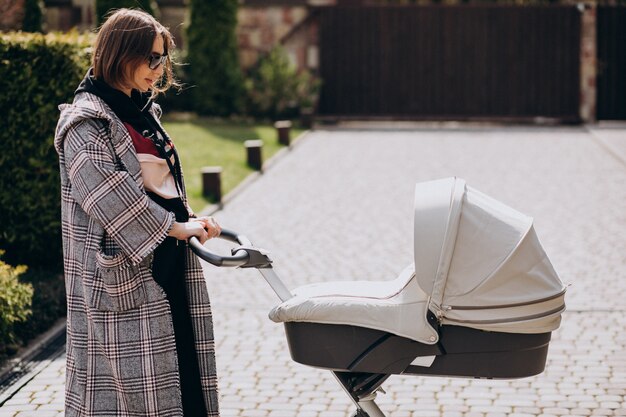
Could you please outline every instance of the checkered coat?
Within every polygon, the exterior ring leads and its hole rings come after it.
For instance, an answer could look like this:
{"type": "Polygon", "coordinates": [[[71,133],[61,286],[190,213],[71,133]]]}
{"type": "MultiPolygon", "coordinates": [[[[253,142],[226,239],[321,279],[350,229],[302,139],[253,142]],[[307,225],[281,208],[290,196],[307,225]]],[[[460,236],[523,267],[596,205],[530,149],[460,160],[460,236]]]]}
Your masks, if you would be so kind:
{"type": "MultiPolygon", "coordinates": [[[[131,137],[121,121],[101,99],[84,91],[76,96],[73,103],[59,106],[61,113],[55,136],[55,147],[59,155],[62,193],[62,230],[66,289],[68,305],[67,320],[67,354],[65,416],[92,417],[153,417],[182,416],[181,392],[173,327],[170,308],[164,292],[153,278],[151,270],[153,251],[166,237],[174,221],[173,213],[166,211],[147,197],[143,185],[140,167],[131,137]]],[[[206,286],[198,259],[188,249],[185,278],[205,401],[209,416],[218,416],[217,385],[211,310],[206,286]]],[[[153,112],[158,120],[161,108],[153,104],[153,112]]]]}

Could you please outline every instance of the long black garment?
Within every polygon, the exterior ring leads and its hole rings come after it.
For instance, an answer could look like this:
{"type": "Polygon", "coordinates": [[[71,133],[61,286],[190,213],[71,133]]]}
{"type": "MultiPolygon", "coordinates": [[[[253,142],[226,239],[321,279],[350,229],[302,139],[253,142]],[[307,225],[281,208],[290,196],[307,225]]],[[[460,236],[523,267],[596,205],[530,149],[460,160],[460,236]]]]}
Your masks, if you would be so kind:
{"type": "MultiPolygon", "coordinates": [[[[207,413],[203,395],[192,324],[187,298],[185,281],[186,243],[171,237],[167,237],[155,250],[152,267],[153,278],[163,289],[170,304],[178,359],[184,417],[206,417],[207,413]]],[[[154,139],[168,139],[167,134],[160,129],[149,112],[151,104],[148,95],[134,90],[129,97],[100,80],[96,79],[90,69],[75,93],[86,91],[101,97],[123,122],[127,122],[137,131],[154,139]]],[[[154,193],[147,192],[148,196],[163,208],[174,213],[177,222],[188,222],[189,214],[181,198],[166,199],[154,193]]],[[[173,174],[178,186],[181,190],[178,158],[174,150],[175,163],[173,174]]]]}
{"type": "MultiPolygon", "coordinates": [[[[171,307],[178,357],[181,385],[183,409],[185,417],[206,417],[207,413],[203,397],[199,370],[194,342],[194,336],[184,280],[184,273],[186,258],[186,243],[168,236],[155,250],[153,265],[153,277],[164,290],[171,307]]],[[[148,193],[149,197],[167,210],[175,213],[177,222],[188,222],[188,212],[181,199],[165,199],[153,193],[148,193]]]]}

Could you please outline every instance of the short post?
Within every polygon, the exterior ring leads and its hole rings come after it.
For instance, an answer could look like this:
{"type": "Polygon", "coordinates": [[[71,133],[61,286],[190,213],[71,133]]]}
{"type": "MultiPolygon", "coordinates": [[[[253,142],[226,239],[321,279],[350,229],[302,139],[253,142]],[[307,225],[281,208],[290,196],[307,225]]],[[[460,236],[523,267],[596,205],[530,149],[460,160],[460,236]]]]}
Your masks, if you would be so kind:
{"type": "Polygon", "coordinates": [[[215,202],[221,203],[222,194],[221,187],[221,177],[222,167],[218,166],[211,166],[207,167],[203,167],[201,170],[202,178],[202,184],[203,196],[215,199],[215,202]]]}
{"type": "Polygon", "coordinates": [[[245,140],[244,144],[247,154],[247,165],[254,169],[262,172],[262,148],[263,144],[262,140],[245,140]]]}
{"type": "Polygon", "coordinates": [[[307,129],[311,129],[313,125],[314,111],[314,109],[310,107],[305,107],[300,110],[300,122],[303,127],[307,129]]]}
{"type": "Polygon", "coordinates": [[[290,146],[290,129],[292,125],[291,121],[277,121],[273,126],[277,129],[278,135],[278,142],[283,145],[290,146]]]}

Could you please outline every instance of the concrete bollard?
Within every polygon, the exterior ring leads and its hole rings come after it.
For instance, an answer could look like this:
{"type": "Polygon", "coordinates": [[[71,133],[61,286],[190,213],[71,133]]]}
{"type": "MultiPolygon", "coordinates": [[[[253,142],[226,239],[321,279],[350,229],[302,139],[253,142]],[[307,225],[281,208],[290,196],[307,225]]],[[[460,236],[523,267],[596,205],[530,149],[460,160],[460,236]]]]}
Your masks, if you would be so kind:
{"type": "Polygon", "coordinates": [[[290,129],[292,125],[291,121],[277,121],[273,126],[277,129],[278,135],[278,142],[283,145],[290,146],[290,129]]]}
{"type": "Polygon", "coordinates": [[[213,198],[217,203],[221,203],[222,194],[221,185],[221,177],[222,167],[218,166],[212,166],[208,167],[204,167],[201,169],[202,179],[202,188],[203,196],[213,198]]]}
{"type": "Polygon", "coordinates": [[[262,148],[263,144],[262,140],[245,140],[244,144],[247,154],[247,165],[254,169],[262,172],[262,163],[263,165],[262,156],[262,148]]]}

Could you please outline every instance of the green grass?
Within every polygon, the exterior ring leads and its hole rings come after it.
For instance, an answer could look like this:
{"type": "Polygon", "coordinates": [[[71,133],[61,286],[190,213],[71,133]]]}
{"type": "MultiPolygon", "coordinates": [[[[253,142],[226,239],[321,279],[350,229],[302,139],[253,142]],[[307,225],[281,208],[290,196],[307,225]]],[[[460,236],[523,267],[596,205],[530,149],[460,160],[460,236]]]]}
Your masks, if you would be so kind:
{"type": "MultiPolygon", "coordinates": [[[[253,171],[246,163],[246,152],[243,142],[250,139],[259,139],[263,141],[262,157],[265,162],[283,147],[278,143],[276,129],[271,125],[255,124],[242,122],[216,121],[211,119],[195,118],[189,121],[176,121],[165,117],[164,126],[174,142],[180,156],[185,178],[185,182],[190,206],[196,212],[200,212],[205,206],[211,202],[202,196],[201,168],[207,166],[222,166],[222,195],[226,194],[234,188],[253,171]]],[[[291,129],[291,136],[292,141],[304,130],[298,129],[291,129]]]]}

